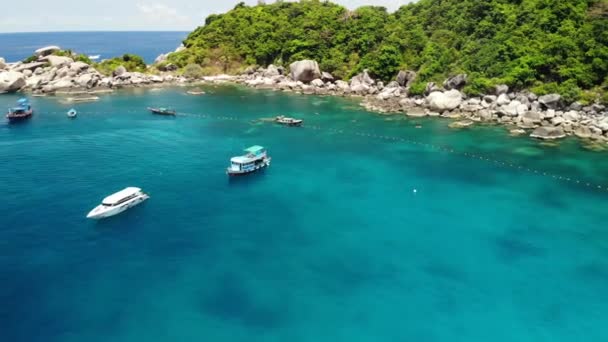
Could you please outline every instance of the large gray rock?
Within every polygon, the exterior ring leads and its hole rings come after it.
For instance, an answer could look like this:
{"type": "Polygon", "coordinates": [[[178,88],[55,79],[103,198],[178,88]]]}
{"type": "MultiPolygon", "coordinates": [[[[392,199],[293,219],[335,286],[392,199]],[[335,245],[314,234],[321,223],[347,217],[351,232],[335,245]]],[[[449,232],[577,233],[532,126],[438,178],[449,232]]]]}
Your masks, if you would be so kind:
{"type": "Polygon", "coordinates": [[[93,75],[91,74],[82,74],[77,78],[75,82],[81,87],[86,88],[92,85],[93,81],[93,75]]]}
{"type": "Polygon", "coordinates": [[[281,75],[278,69],[275,65],[271,64],[272,65],[269,65],[267,69],[263,72],[263,76],[266,77],[273,77],[281,75]]]}
{"type": "Polygon", "coordinates": [[[405,87],[409,87],[411,84],[415,79],[417,75],[416,72],[408,70],[406,71],[401,70],[398,74],[396,80],[399,85],[405,87]]]}
{"type": "Polygon", "coordinates": [[[321,78],[323,82],[333,82],[334,80],[334,76],[327,72],[322,72],[322,76],[321,78]]]}
{"type": "Polygon", "coordinates": [[[74,71],[79,72],[85,70],[89,68],[89,65],[83,62],[79,61],[78,61],[76,62],[75,62],[70,65],[70,69],[74,71]]]}
{"type": "Polygon", "coordinates": [[[26,87],[32,89],[36,89],[42,85],[43,85],[45,78],[44,76],[38,75],[34,75],[26,80],[26,87]]]}
{"type": "Polygon", "coordinates": [[[126,68],[124,66],[120,65],[113,71],[113,75],[114,77],[121,76],[127,72],[126,68]]]}
{"type": "Polygon", "coordinates": [[[526,121],[532,123],[539,123],[542,121],[542,117],[540,113],[535,111],[526,111],[525,113],[521,115],[523,121],[526,121]]]}
{"type": "Polygon", "coordinates": [[[580,114],[576,110],[572,110],[563,114],[563,118],[566,120],[573,122],[576,122],[580,120],[581,118],[580,114]]]}
{"type": "Polygon", "coordinates": [[[608,118],[604,118],[604,119],[598,121],[594,126],[600,129],[604,132],[608,132],[608,118]]]}
{"type": "Polygon", "coordinates": [[[350,83],[351,87],[354,87],[360,85],[364,85],[369,87],[375,83],[375,81],[371,78],[367,69],[366,68],[363,72],[357,75],[352,78],[350,83]]]}
{"type": "Polygon", "coordinates": [[[539,102],[544,108],[549,109],[557,109],[560,107],[561,99],[561,95],[557,94],[547,94],[549,95],[544,95],[539,97],[538,100],[539,102]]]}
{"type": "Polygon", "coordinates": [[[496,101],[496,104],[500,106],[508,105],[511,101],[508,95],[503,93],[504,94],[499,95],[496,101]]]}
{"type": "Polygon", "coordinates": [[[24,76],[22,73],[13,71],[4,71],[0,73],[0,93],[7,92],[14,92],[19,90],[26,85],[26,81],[24,76]]]}
{"type": "Polygon", "coordinates": [[[25,63],[18,66],[12,69],[13,71],[22,72],[25,70],[36,70],[36,69],[46,65],[46,62],[32,62],[30,63],[25,63]]]}
{"type": "Polygon", "coordinates": [[[426,97],[426,102],[428,107],[433,111],[441,112],[448,111],[455,109],[462,103],[462,94],[457,90],[453,89],[445,92],[435,91],[430,94],[426,97]]]}
{"type": "Polygon", "coordinates": [[[544,126],[535,129],[530,136],[530,137],[535,138],[546,140],[560,139],[566,137],[566,135],[564,131],[561,127],[548,127],[544,126]]]}
{"type": "Polygon", "coordinates": [[[67,78],[63,78],[54,81],[46,85],[42,88],[44,92],[49,93],[55,92],[55,91],[59,90],[72,88],[74,85],[73,79],[67,78]]]}
{"type": "Polygon", "coordinates": [[[319,88],[324,86],[324,82],[320,79],[314,79],[311,83],[312,86],[319,88]]]}
{"type": "Polygon", "coordinates": [[[49,62],[51,66],[56,66],[58,67],[72,64],[74,62],[72,58],[67,57],[63,56],[58,56],[50,55],[44,58],[49,62]]]}
{"type": "Polygon", "coordinates": [[[504,115],[510,116],[513,117],[522,115],[528,111],[528,106],[516,100],[513,100],[508,104],[499,108],[499,112],[500,112],[504,115]]]}
{"type": "Polygon", "coordinates": [[[465,74],[459,74],[457,75],[449,78],[445,80],[443,84],[444,88],[448,90],[455,89],[461,89],[466,85],[467,79],[467,75],[465,74]]]}
{"type": "Polygon", "coordinates": [[[312,60],[302,60],[294,62],[290,66],[290,70],[291,76],[294,81],[309,82],[313,80],[321,77],[321,73],[317,62],[312,60]]]}
{"type": "Polygon", "coordinates": [[[336,85],[338,88],[339,89],[343,91],[349,91],[350,89],[350,87],[348,83],[342,80],[338,80],[337,82],[336,80],[336,85]]]}
{"type": "Polygon", "coordinates": [[[509,90],[509,87],[506,85],[502,84],[500,85],[496,85],[495,88],[495,94],[498,96],[503,94],[507,94],[509,90]]]}
{"type": "Polygon", "coordinates": [[[35,55],[41,57],[49,55],[53,53],[61,50],[61,48],[57,46],[46,46],[35,51],[35,55]]]}
{"type": "Polygon", "coordinates": [[[574,129],[574,133],[577,137],[582,138],[584,139],[589,138],[592,136],[592,132],[590,128],[586,126],[580,126],[574,129]]]}
{"type": "Polygon", "coordinates": [[[369,94],[370,86],[360,83],[352,84],[352,82],[350,88],[353,93],[361,95],[366,95],[368,92],[369,94]]]}

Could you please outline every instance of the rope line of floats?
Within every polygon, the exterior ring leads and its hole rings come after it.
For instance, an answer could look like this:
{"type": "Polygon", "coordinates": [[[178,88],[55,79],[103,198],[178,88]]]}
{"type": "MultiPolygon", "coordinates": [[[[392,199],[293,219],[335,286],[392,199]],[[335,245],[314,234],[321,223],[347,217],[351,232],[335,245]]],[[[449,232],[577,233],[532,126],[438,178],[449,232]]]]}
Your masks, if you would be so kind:
{"type": "MultiPolygon", "coordinates": [[[[394,136],[380,135],[374,133],[359,131],[346,131],[341,129],[329,128],[325,128],[315,125],[305,125],[300,128],[331,132],[341,134],[350,134],[362,137],[390,141],[400,142],[423,147],[440,152],[450,153],[461,156],[490,163],[495,165],[550,178],[567,183],[582,186],[589,189],[604,191],[608,191],[608,186],[593,183],[579,179],[558,175],[516,164],[511,162],[490,158],[486,156],[478,154],[466,152],[461,152],[449,147],[431,144],[419,141],[394,136]]],[[[206,114],[179,112],[175,116],[194,117],[230,121],[245,121],[243,118],[228,116],[219,116],[206,114]]],[[[81,113],[86,114],[109,114],[106,112],[101,112],[89,111],[81,113]]],[[[142,110],[129,110],[121,112],[130,113],[140,113],[142,110]]],[[[49,114],[58,114],[51,111],[49,114]]],[[[253,121],[248,119],[247,121],[253,121]]]]}

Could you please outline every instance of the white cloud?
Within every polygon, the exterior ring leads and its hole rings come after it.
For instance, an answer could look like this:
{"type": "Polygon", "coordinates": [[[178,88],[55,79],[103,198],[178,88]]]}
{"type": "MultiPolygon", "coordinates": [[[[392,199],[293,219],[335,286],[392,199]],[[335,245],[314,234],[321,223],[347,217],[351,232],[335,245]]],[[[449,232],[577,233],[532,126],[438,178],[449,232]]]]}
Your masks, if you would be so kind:
{"type": "Polygon", "coordinates": [[[145,20],[153,23],[170,24],[182,24],[186,23],[191,22],[191,18],[187,16],[183,15],[176,9],[160,3],[146,4],[139,3],[137,6],[138,10],[145,20]]]}
{"type": "MultiPolygon", "coordinates": [[[[243,1],[249,5],[256,5],[259,0],[108,0],[104,0],[104,6],[98,6],[93,12],[85,5],[79,6],[75,5],[76,0],[31,0],[27,1],[11,1],[10,15],[0,20],[0,32],[49,31],[98,30],[178,30],[189,31],[202,24],[206,16],[212,13],[221,13],[231,9],[239,2],[243,1]],[[201,11],[204,15],[200,16],[201,11]]],[[[330,0],[353,9],[362,5],[378,5],[385,6],[391,11],[395,10],[401,5],[411,2],[411,0],[330,0]]],[[[275,0],[266,0],[268,4],[275,0]]],[[[0,45],[0,55],[3,49],[0,45]]]]}

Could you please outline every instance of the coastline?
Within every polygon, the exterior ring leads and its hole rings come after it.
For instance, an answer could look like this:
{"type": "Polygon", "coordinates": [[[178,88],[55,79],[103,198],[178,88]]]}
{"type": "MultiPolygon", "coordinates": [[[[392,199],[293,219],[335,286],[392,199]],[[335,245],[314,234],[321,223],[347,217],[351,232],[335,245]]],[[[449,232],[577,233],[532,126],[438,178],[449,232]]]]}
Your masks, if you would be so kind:
{"type": "Polygon", "coordinates": [[[466,75],[458,75],[449,79],[440,87],[432,83],[427,84],[426,96],[409,96],[409,85],[416,77],[415,71],[401,71],[396,80],[385,85],[372,79],[366,70],[349,81],[335,80],[332,75],[319,70],[316,61],[300,61],[292,64],[289,73],[284,68],[271,65],[266,68],[248,69],[240,75],[222,75],[188,78],[171,71],[159,72],[155,74],[128,71],[121,66],[115,69],[111,75],[103,75],[91,66],[68,57],[48,54],[31,63],[4,63],[0,58],[0,78],[4,84],[4,92],[22,92],[37,96],[57,95],[83,97],[103,93],[110,93],[117,89],[134,88],[184,87],[205,84],[234,83],[257,89],[265,89],[309,95],[351,97],[360,99],[360,104],[368,111],[384,115],[405,115],[409,117],[439,117],[453,120],[450,128],[463,129],[475,124],[486,124],[503,125],[514,136],[527,135],[534,139],[555,140],[575,135],[597,150],[608,149],[608,114],[605,106],[598,104],[584,106],[579,103],[565,105],[558,94],[539,96],[529,92],[510,93],[507,86],[497,87],[495,94],[469,98],[459,90],[466,84],[466,75]]]}
{"type": "MultiPolygon", "coordinates": [[[[204,77],[201,82],[208,84],[234,83],[257,89],[263,89],[295,93],[305,95],[349,97],[359,99],[362,107],[371,112],[383,115],[405,115],[412,118],[442,118],[452,120],[450,128],[461,129],[480,124],[504,126],[514,136],[527,135],[535,139],[551,141],[572,136],[582,140],[594,150],[604,150],[608,148],[608,117],[605,112],[605,107],[600,105],[588,106],[584,109],[576,104],[567,106],[559,104],[559,100],[552,104],[553,108],[542,108],[537,104],[539,97],[530,93],[506,93],[468,98],[456,89],[448,90],[434,90],[426,96],[408,96],[406,87],[399,86],[394,83],[384,86],[381,81],[374,86],[368,86],[363,93],[357,87],[342,81],[322,83],[318,85],[295,82],[287,76],[282,75],[268,77],[264,76],[265,68],[255,73],[235,76],[223,75],[204,77]],[[457,96],[456,104],[449,104],[453,109],[433,102],[433,98],[447,93],[457,96]],[[529,105],[522,104],[518,99],[530,98],[534,101],[528,100],[529,105]],[[513,98],[505,105],[501,105],[499,101],[513,98]],[[503,111],[511,110],[510,116],[503,111]],[[520,112],[512,108],[519,106],[520,112]]],[[[355,83],[358,78],[370,78],[366,72],[354,77],[355,83]]]]}

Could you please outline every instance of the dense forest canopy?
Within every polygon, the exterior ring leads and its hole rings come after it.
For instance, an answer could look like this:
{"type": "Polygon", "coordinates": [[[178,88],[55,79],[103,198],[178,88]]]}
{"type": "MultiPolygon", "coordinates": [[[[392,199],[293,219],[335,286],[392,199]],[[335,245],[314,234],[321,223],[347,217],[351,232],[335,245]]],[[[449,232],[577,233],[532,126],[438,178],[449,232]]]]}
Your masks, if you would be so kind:
{"type": "Polygon", "coordinates": [[[559,92],[571,99],[605,93],[608,85],[608,0],[423,0],[403,6],[392,14],[383,7],[365,6],[352,11],[331,2],[315,0],[302,0],[298,2],[278,2],[251,6],[241,3],[228,13],[208,16],[204,25],[192,32],[184,42],[188,50],[170,55],[170,61],[182,67],[193,62],[207,68],[219,68],[231,72],[249,65],[287,64],[300,59],[317,59],[322,69],[340,78],[347,78],[367,68],[375,77],[385,80],[393,79],[400,68],[418,71],[418,79],[412,90],[419,91],[427,81],[440,81],[455,73],[468,73],[470,81],[466,91],[470,93],[484,92],[495,84],[504,83],[515,89],[531,88],[539,93],[559,92]]]}

